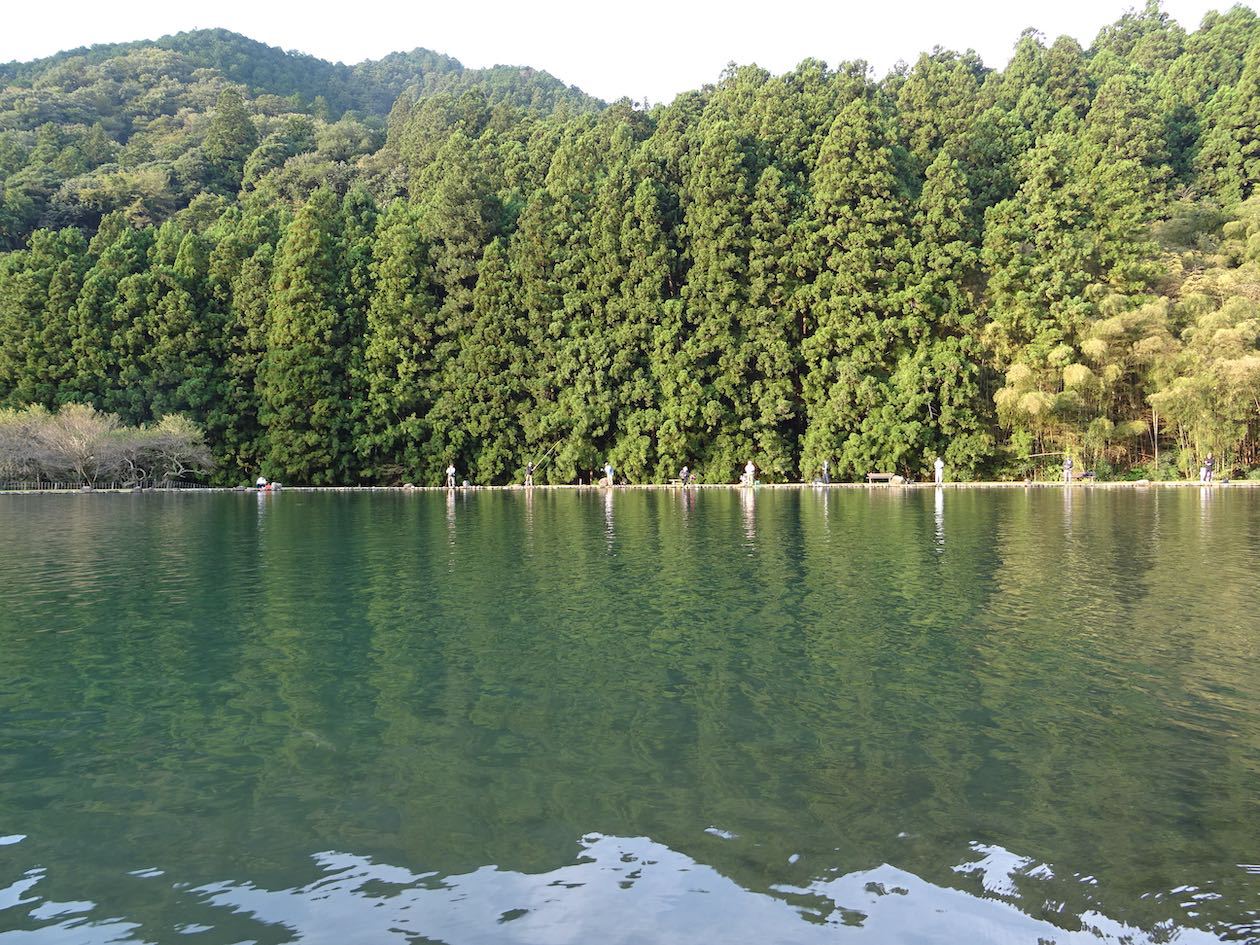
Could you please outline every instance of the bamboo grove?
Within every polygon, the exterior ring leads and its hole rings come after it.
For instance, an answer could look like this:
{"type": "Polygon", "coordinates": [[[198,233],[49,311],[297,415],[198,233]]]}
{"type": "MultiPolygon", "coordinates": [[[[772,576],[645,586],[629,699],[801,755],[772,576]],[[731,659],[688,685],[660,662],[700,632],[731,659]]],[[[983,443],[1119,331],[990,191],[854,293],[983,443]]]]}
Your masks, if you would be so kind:
{"type": "Polygon", "coordinates": [[[1186,33],[1153,3],[1103,30],[1090,48],[1025,32],[1004,70],[939,48],[877,80],[865,64],[806,61],[784,76],[731,65],[716,83],[662,105],[595,102],[539,73],[406,84],[386,116],[350,74],[281,82],[282,65],[242,77],[206,56],[157,103],[150,56],[191,56],[142,44],[0,70],[0,234],[12,248],[0,256],[0,407],[90,405],[136,427],[179,414],[203,428],[222,483],[264,475],[296,483],[438,482],[449,462],[475,483],[517,482],[526,463],[547,456],[539,481],[572,482],[611,461],[629,481],[665,481],[686,463],[705,481],[730,481],[750,458],[768,480],[812,479],[825,459],[839,479],[885,469],[921,478],[940,454],[955,478],[1032,475],[1067,451],[1101,474],[1179,476],[1211,450],[1237,475],[1260,463],[1260,167],[1260,22],[1239,6],[1186,33]],[[131,68],[106,105],[87,108],[74,90],[131,68]]]}

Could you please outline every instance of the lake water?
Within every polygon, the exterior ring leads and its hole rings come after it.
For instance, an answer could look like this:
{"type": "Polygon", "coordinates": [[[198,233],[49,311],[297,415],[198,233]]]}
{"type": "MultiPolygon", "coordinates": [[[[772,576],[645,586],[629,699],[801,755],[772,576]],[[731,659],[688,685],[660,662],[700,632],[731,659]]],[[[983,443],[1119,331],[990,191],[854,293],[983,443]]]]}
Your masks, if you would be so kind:
{"type": "Polygon", "coordinates": [[[0,943],[378,943],[999,943],[1260,941],[1260,490],[1021,489],[394,494],[0,496],[0,943]]]}

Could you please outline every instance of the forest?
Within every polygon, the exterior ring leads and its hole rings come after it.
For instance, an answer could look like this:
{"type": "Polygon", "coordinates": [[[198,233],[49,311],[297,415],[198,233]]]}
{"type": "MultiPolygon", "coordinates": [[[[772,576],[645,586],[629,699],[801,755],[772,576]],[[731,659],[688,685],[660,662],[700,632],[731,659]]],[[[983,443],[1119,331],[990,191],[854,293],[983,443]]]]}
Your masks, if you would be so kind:
{"type": "Polygon", "coordinates": [[[924,479],[939,454],[953,479],[1039,477],[1070,455],[1100,478],[1183,478],[1211,451],[1223,475],[1245,476],[1260,464],[1260,22],[1246,6],[1212,13],[1189,32],[1152,1],[1101,30],[1090,46],[1025,30],[1004,69],[989,68],[973,53],[934,49],[878,78],[866,63],[806,60],[784,75],[733,63],[711,84],[664,103],[597,101],[542,71],[503,66],[477,71],[423,49],[349,67],[275,49],[220,30],[80,50],[0,70],[0,409],[88,407],[129,429],[188,421],[204,434],[218,484],[241,484],[259,473],[292,484],[438,483],[448,462],[477,484],[520,481],[525,463],[545,458],[539,482],[574,482],[610,460],[628,482],[666,481],[687,463],[702,481],[731,481],[751,458],[766,481],[812,480],[828,460],[834,478],[859,479],[874,469],[924,479]]]}

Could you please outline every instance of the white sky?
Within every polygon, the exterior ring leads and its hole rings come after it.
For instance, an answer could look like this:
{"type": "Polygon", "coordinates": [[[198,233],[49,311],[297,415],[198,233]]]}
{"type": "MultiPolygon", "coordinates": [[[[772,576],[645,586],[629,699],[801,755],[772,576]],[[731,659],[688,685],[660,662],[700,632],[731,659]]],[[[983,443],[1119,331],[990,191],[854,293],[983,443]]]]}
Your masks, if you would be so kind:
{"type": "MultiPolygon", "coordinates": [[[[446,53],[473,67],[505,63],[535,66],[608,101],[624,95],[657,103],[716,79],[727,61],[754,62],[774,72],[783,72],[810,55],[833,65],[844,59],[865,58],[881,75],[900,59],[910,61],[935,45],[956,49],[975,48],[989,66],[1003,67],[1022,28],[1034,26],[1051,39],[1066,32],[1088,45],[1099,28],[1142,0],[954,0],[700,0],[637,0],[615,4],[593,0],[335,0],[114,0],[8,0],[0,39],[0,61],[26,60],[93,43],[150,38],[187,29],[223,27],[276,46],[350,63],[420,46],[446,53]]],[[[1188,30],[1196,28],[1207,10],[1228,8],[1234,0],[1165,0],[1165,10],[1188,30]]]]}

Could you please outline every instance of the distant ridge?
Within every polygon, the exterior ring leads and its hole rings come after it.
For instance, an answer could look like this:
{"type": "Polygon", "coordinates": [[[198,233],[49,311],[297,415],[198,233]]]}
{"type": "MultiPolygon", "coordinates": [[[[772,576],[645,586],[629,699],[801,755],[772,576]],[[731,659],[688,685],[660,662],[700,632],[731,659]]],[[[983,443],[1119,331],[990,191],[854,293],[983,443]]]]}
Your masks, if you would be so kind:
{"type": "Polygon", "coordinates": [[[0,83],[10,86],[74,92],[77,78],[92,68],[148,50],[160,50],[178,55],[175,69],[190,73],[202,68],[212,70],[231,82],[245,85],[253,95],[298,96],[308,103],[321,96],[332,119],[350,110],[385,116],[403,90],[414,89],[420,95],[482,87],[498,90],[487,98],[503,98],[525,105],[566,103],[581,110],[601,107],[603,103],[542,70],[501,64],[487,69],[468,69],[452,57],[420,47],[351,65],[324,60],[309,54],[271,46],[225,29],[206,29],[166,35],[157,39],[92,45],[25,62],[14,61],[0,64],[0,83]]]}

